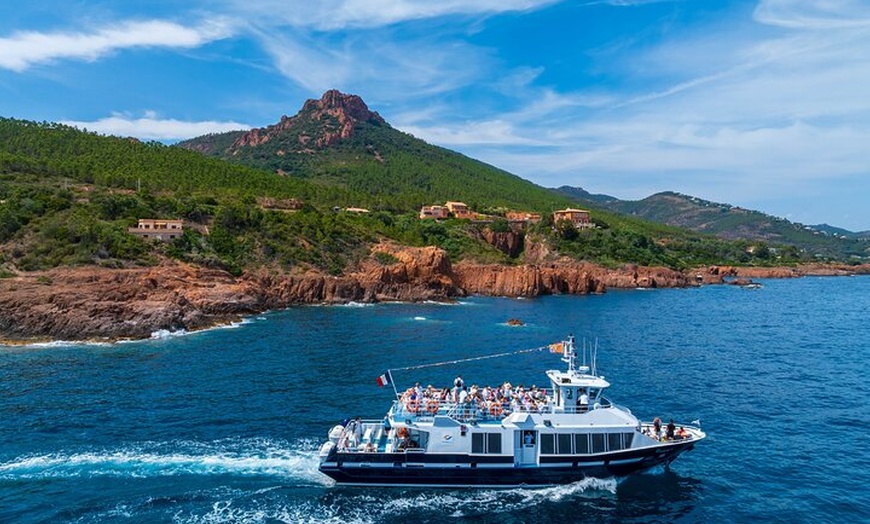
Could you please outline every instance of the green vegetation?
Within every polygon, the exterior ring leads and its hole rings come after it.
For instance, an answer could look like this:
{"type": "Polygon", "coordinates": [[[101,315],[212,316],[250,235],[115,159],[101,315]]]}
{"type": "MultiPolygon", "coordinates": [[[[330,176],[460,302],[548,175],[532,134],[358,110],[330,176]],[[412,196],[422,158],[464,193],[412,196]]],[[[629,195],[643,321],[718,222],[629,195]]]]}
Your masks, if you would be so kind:
{"type": "MultiPolygon", "coordinates": [[[[776,253],[788,252],[788,246],[796,247],[808,257],[824,260],[849,260],[868,257],[868,242],[856,235],[852,238],[831,234],[762,213],[672,192],[659,193],[638,201],[624,201],[602,195],[592,195],[578,188],[563,187],[556,191],[560,194],[572,197],[580,204],[604,208],[622,214],[714,235],[723,239],[735,241],[734,246],[754,250],[756,246],[763,251],[763,246],[769,244],[772,249],[772,258],[778,260],[776,253]]],[[[789,253],[789,258],[796,258],[789,253]]]]}
{"type": "MultiPolygon", "coordinates": [[[[508,234],[512,225],[498,216],[488,224],[461,220],[418,220],[419,205],[461,199],[474,209],[500,213],[510,209],[541,212],[545,219],[524,232],[550,244],[558,253],[611,266],[626,263],[661,265],[679,269],[704,264],[778,264],[795,262],[805,256],[800,250],[762,242],[730,241],[592,208],[597,229],[580,231],[563,224],[553,224],[549,211],[570,205],[570,200],[507,173],[452,152],[435,147],[387,127],[361,123],[365,131],[338,145],[293,157],[257,153],[270,162],[283,162],[258,168],[209,157],[181,148],[93,134],[61,125],[0,119],[0,276],[58,266],[90,264],[111,267],[156,264],[163,256],[238,272],[260,265],[303,269],[314,268],[338,275],[370,255],[370,246],[384,238],[408,246],[439,246],[455,261],[465,258],[494,263],[520,263],[483,241],[482,228],[508,234]],[[186,221],[183,235],[171,242],[154,242],[126,232],[141,218],[180,218],[186,221]],[[257,197],[301,200],[305,205],[299,210],[266,209],[257,204],[257,197]],[[333,210],[350,206],[369,207],[372,213],[356,214],[333,210]],[[293,175],[275,174],[276,168],[293,175]]],[[[395,264],[395,258],[382,252],[374,257],[383,265],[395,264]]],[[[231,139],[218,134],[220,147],[226,148],[231,139]]]]}

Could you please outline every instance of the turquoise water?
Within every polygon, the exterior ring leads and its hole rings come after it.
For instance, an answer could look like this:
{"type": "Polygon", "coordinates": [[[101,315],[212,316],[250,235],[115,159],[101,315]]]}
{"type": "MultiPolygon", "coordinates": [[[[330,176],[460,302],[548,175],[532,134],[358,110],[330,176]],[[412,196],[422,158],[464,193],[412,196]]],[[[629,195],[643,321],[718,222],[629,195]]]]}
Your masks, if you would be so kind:
{"type": "MultiPolygon", "coordinates": [[[[231,328],[125,344],[0,347],[0,522],[408,522],[853,522],[870,520],[870,453],[866,449],[870,402],[870,325],[870,277],[765,280],[761,289],[715,286],[683,290],[627,291],[584,297],[562,296],[528,300],[471,297],[456,305],[418,304],[297,308],[253,318],[231,328]],[[622,479],[595,479],[544,489],[450,490],[338,488],[317,472],[317,449],[330,427],[345,416],[381,417],[390,403],[392,391],[373,382],[385,369],[537,347],[572,334],[599,342],[599,370],[613,384],[609,396],[642,418],[700,419],[709,438],[666,469],[622,479]],[[525,327],[506,326],[509,318],[523,319],[525,327]]],[[[458,372],[470,383],[544,384],[544,370],[563,366],[554,354],[530,353],[507,358],[393,373],[400,387],[418,381],[446,386],[458,372]]]]}

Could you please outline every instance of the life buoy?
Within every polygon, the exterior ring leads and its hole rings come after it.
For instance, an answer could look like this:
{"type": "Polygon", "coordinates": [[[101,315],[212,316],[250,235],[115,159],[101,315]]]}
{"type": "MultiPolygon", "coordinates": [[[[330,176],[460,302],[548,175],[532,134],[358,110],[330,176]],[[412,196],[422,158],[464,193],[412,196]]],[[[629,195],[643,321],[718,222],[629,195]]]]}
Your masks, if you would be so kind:
{"type": "Polygon", "coordinates": [[[440,404],[438,399],[429,399],[426,403],[426,411],[434,416],[438,412],[440,404]]]}
{"type": "Polygon", "coordinates": [[[492,415],[496,417],[502,416],[503,412],[503,408],[501,404],[497,402],[493,402],[490,406],[489,410],[492,415]]]}
{"type": "Polygon", "coordinates": [[[407,407],[408,411],[412,413],[417,414],[419,411],[420,406],[419,399],[415,398],[413,399],[412,399],[407,403],[407,407]]]}

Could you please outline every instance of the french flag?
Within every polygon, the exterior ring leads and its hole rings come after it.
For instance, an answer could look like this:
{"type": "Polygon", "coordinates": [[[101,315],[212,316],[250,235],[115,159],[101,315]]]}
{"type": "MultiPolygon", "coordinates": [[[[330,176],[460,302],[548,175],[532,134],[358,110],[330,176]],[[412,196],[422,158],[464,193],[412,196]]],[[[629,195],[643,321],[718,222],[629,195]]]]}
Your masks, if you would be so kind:
{"type": "Polygon", "coordinates": [[[392,378],[389,370],[383,374],[376,378],[377,386],[382,387],[392,384],[392,378]]]}

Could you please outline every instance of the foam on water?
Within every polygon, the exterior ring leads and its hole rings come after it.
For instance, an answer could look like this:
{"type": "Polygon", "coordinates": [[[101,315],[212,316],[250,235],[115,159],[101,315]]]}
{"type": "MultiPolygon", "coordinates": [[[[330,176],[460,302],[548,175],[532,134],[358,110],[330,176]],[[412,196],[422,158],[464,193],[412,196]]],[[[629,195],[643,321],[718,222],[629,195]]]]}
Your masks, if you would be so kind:
{"type": "Polygon", "coordinates": [[[375,303],[366,303],[351,301],[346,303],[340,304],[335,304],[334,307],[355,308],[361,308],[372,307],[376,305],[375,303]]]}
{"type": "Polygon", "coordinates": [[[107,347],[112,345],[112,342],[106,341],[77,341],[55,340],[53,341],[39,342],[35,342],[19,344],[8,344],[0,343],[0,348],[9,349],[31,349],[64,348],[84,346],[103,347],[107,347]]]}
{"type": "Polygon", "coordinates": [[[315,446],[306,441],[294,444],[259,439],[249,440],[233,440],[208,443],[184,442],[149,443],[126,446],[120,449],[88,450],[24,456],[0,464],[0,479],[8,480],[54,478],[96,477],[103,476],[141,478],[184,475],[235,475],[248,476],[257,475],[282,477],[317,485],[331,485],[331,481],[317,471],[319,460],[315,446]]]}
{"type": "Polygon", "coordinates": [[[616,481],[612,479],[586,479],[567,485],[536,489],[521,488],[500,490],[494,489],[469,490],[437,489],[413,489],[387,488],[389,497],[380,489],[376,492],[371,489],[353,488],[330,490],[320,497],[308,497],[293,504],[276,492],[275,499],[264,499],[238,494],[215,501],[204,514],[176,515],[176,521],[194,524],[234,522],[252,522],[321,523],[325,524],[342,523],[402,522],[410,519],[425,522],[439,521],[446,517],[455,520],[480,516],[515,515],[547,503],[556,503],[567,500],[575,503],[604,496],[611,497],[616,491],[616,481]]]}

